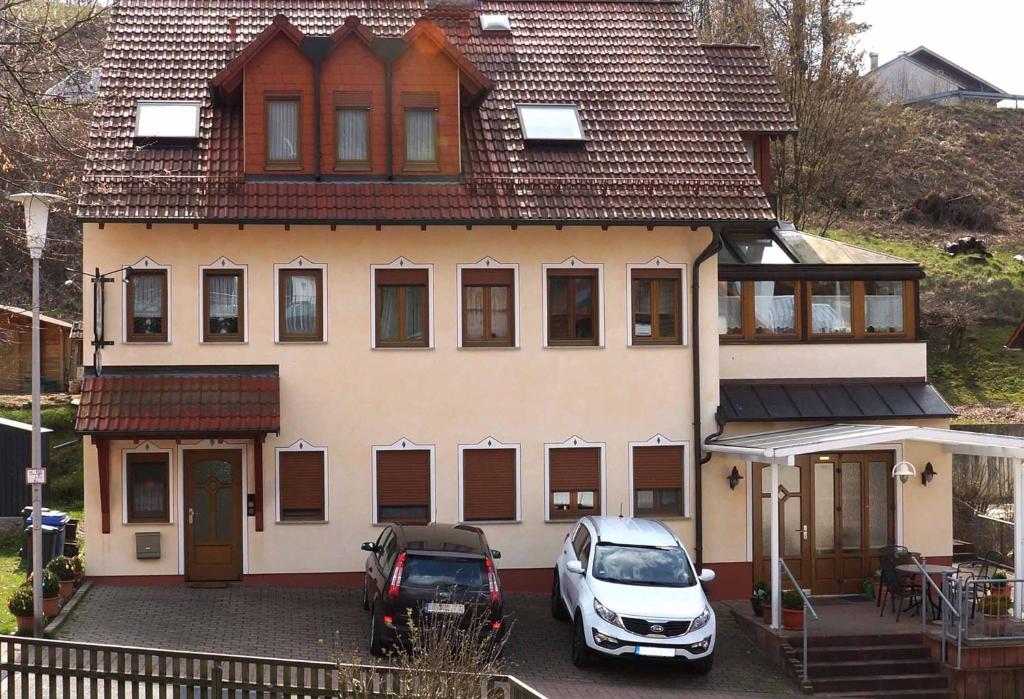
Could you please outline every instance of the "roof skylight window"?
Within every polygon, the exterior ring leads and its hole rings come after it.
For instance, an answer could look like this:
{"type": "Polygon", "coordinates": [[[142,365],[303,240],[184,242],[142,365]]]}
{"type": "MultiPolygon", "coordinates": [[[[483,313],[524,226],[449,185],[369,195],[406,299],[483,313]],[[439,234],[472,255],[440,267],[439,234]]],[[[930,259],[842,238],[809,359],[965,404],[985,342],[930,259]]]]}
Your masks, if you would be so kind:
{"type": "Polygon", "coordinates": [[[196,139],[199,135],[200,101],[138,101],[137,106],[135,137],[140,138],[163,139],[196,139]]]}
{"type": "Polygon", "coordinates": [[[794,260],[783,245],[770,233],[760,233],[732,232],[726,234],[726,239],[735,253],[745,264],[793,264],[794,260]]]}
{"type": "Polygon", "coordinates": [[[577,107],[573,105],[539,104],[531,105],[517,105],[523,135],[526,140],[535,141],[579,142],[584,141],[584,134],[577,107]]]}
{"type": "Polygon", "coordinates": [[[511,31],[510,19],[508,15],[502,14],[481,14],[480,19],[481,29],[486,32],[506,32],[511,31]]]}

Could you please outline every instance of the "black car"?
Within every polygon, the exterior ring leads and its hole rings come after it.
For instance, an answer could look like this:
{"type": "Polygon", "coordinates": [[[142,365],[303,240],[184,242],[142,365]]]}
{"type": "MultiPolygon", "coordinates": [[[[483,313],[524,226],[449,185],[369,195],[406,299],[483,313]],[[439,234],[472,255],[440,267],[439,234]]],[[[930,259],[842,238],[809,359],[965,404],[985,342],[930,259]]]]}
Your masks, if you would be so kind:
{"type": "Polygon", "coordinates": [[[386,524],[376,542],[363,543],[362,549],[370,552],[366,564],[363,604],[371,613],[370,652],[377,656],[395,644],[401,645],[408,641],[410,610],[416,624],[438,617],[457,614],[465,628],[477,625],[482,633],[503,633],[503,596],[494,563],[501,553],[489,548],[484,533],[475,526],[434,523],[426,525],[386,524]]]}

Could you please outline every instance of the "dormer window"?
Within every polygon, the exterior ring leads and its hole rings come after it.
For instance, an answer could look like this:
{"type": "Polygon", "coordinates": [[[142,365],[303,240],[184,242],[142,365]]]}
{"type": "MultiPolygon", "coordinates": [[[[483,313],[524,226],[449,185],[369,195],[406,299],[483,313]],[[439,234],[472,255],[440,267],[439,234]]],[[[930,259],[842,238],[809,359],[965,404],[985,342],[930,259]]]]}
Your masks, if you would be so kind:
{"type": "Polygon", "coordinates": [[[482,14],[480,17],[481,30],[485,32],[511,32],[510,19],[507,14],[482,14]]]}
{"type": "Polygon", "coordinates": [[[402,96],[404,115],[405,145],[405,170],[438,170],[437,132],[438,128],[437,116],[440,97],[435,93],[407,93],[402,96]]]}
{"type": "Polygon", "coordinates": [[[334,97],[336,132],[336,170],[370,170],[370,158],[369,147],[371,92],[336,92],[334,97]]]}
{"type": "Polygon", "coordinates": [[[572,142],[582,142],[584,138],[583,130],[576,105],[571,105],[535,104],[533,105],[517,105],[518,112],[524,138],[529,141],[572,142]]]}
{"type": "Polygon", "coordinates": [[[266,156],[268,169],[297,169],[301,167],[299,149],[300,128],[299,123],[300,101],[297,95],[266,96],[266,156]]]}
{"type": "Polygon", "coordinates": [[[139,139],[166,139],[173,140],[198,139],[201,102],[196,101],[138,101],[137,107],[135,137],[139,139]]]}

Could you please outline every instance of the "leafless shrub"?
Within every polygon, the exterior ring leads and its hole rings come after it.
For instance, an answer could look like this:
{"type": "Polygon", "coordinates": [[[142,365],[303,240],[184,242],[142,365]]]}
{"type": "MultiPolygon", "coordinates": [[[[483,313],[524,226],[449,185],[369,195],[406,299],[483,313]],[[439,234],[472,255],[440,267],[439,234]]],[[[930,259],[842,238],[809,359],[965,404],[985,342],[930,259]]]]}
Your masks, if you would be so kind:
{"type": "Polygon", "coordinates": [[[915,201],[901,212],[900,219],[909,223],[959,227],[971,230],[982,230],[991,231],[996,229],[999,218],[998,209],[983,197],[972,194],[944,194],[932,193],[915,201]]]}
{"type": "Polygon", "coordinates": [[[958,280],[942,279],[936,280],[928,287],[922,290],[920,299],[922,322],[930,340],[934,342],[940,350],[955,353],[963,349],[968,329],[975,324],[982,313],[979,290],[975,282],[963,282],[958,280]]]}

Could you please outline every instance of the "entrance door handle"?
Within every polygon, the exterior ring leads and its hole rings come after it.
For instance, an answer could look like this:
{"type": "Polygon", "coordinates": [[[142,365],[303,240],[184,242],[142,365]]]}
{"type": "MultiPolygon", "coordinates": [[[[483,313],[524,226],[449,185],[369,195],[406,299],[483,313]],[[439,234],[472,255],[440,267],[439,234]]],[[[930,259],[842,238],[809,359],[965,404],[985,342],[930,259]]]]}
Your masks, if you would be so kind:
{"type": "Polygon", "coordinates": [[[804,525],[801,527],[794,531],[801,533],[804,541],[808,540],[809,534],[808,525],[804,525]]]}
{"type": "Polygon", "coordinates": [[[188,513],[188,521],[189,525],[192,525],[194,520],[194,509],[190,507],[188,513]]]}

